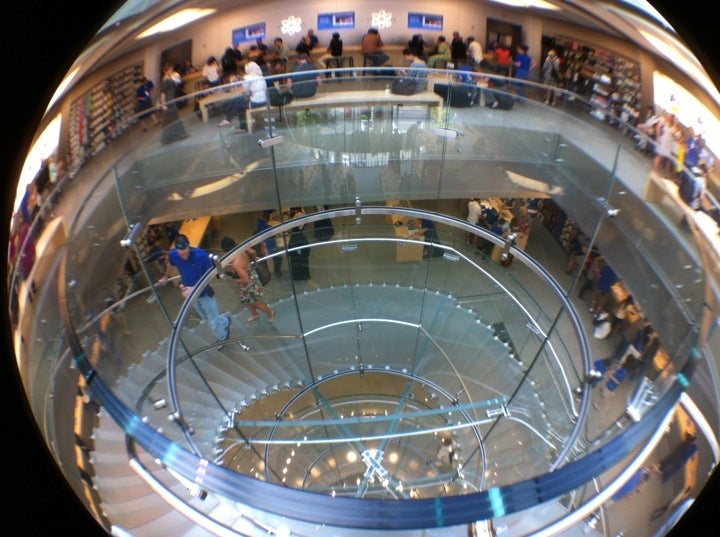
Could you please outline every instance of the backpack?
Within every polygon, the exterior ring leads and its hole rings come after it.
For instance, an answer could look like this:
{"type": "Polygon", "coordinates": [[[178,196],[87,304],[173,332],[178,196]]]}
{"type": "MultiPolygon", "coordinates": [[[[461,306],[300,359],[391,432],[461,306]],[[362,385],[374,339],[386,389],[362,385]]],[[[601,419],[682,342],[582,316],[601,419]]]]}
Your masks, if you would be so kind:
{"type": "Polygon", "coordinates": [[[395,94],[404,95],[411,95],[416,93],[417,81],[413,78],[398,78],[393,81],[391,89],[391,93],[395,94]]]}
{"type": "Polygon", "coordinates": [[[494,108],[502,110],[509,110],[513,108],[514,102],[514,96],[507,93],[501,92],[497,92],[494,96],[497,104],[494,108]]]}
{"type": "Polygon", "coordinates": [[[261,284],[264,286],[270,282],[271,278],[271,274],[266,260],[264,260],[259,262],[253,261],[251,263],[252,268],[256,271],[260,280],[261,284]]]}
{"type": "Polygon", "coordinates": [[[278,89],[275,85],[268,87],[268,98],[271,106],[283,106],[293,101],[294,99],[294,95],[292,91],[288,89],[278,89]]]}

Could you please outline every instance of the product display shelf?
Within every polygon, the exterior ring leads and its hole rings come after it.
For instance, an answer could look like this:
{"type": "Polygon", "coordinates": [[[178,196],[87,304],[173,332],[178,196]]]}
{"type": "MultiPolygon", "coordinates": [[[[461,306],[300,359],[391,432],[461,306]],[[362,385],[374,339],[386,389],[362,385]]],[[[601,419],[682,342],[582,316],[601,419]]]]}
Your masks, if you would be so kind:
{"type": "Polygon", "coordinates": [[[618,126],[625,123],[634,124],[639,120],[641,96],[640,69],[639,63],[613,52],[604,50],[566,38],[558,37],[544,37],[543,41],[545,49],[554,47],[562,60],[566,89],[587,97],[590,104],[590,114],[597,119],[618,126]]]}
{"type": "Polygon", "coordinates": [[[82,167],[88,159],[102,151],[110,141],[120,135],[131,126],[136,103],[136,89],[144,73],[143,64],[134,64],[112,74],[101,83],[93,87],[84,95],[71,103],[67,129],[68,135],[67,158],[69,175],[73,177],[82,167]]]}

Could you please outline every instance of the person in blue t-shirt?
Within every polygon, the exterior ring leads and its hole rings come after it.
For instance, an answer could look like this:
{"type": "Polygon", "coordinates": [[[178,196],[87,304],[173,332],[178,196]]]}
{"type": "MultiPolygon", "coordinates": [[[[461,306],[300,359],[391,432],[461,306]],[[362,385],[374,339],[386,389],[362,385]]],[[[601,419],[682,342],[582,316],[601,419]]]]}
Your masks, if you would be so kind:
{"type": "Polygon", "coordinates": [[[499,214],[495,208],[490,206],[483,206],[482,214],[486,220],[489,225],[491,226],[495,224],[499,218],[499,214]]]}
{"type": "Polygon", "coordinates": [[[684,166],[689,169],[696,167],[700,164],[700,153],[702,149],[701,143],[696,135],[692,135],[687,138],[684,160],[684,166]]]}
{"type": "Polygon", "coordinates": [[[524,86],[525,86],[524,81],[529,79],[530,70],[534,67],[536,62],[528,55],[529,45],[520,45],[517,50],[517,53],[514,59],[515,73],[514,77],[516,80],[512,84],[521,100],[526,98],[524,86]],[[516,81],[520,79],[520,83],[516,81]]]}
{"type": "Polygon", "coordinates": [[[302,53],[297,56],[297,63],[289,72],[292,76],[287,79],[287,87],[291,89],[295,98],[306,98],[313,97],[317,92],[318,86],[322,81],[321,73],[311,61],[309,55],[302,53]]]}
{"type": "Polygon", "coordinates": [[[137,97],[137,101],[136,111],[141,113],[138,117],[142,126],[144,131],[148,130],[147,122],[148,118],[152,120],[154,126],[158,126],[160,122],[154,109],[153,97],[154,83],[143,76],[141,83],[136,92],[137,97]]]}
{"type": "Polygon", "coordinates": [[[607,263],[604,258],[598,259],[597,270],[597,274],[595,280],[595,291],[592,303],[592,312],[596,313],[607,308],[611,297],[611,292],[612,286],[620,279],[615,272],[607,263]]]}
{"type": "Polygon", "coordinates": [[[417,56],[411,48],[408,47],[403,50],[403,54],[408,62],[410,62],[408,69],[400,70],[401,76],[410,81],[411,87],[414,87],[414,92],[417,93],[427,90],[427,85],[428,71],[427,66],[422,58],[417,56]]]}
{"type": "Polygon", "coordinates": [[[313,29],[308,29],[307,35],[309,48],[312,50],[318,47],[319,43],[318,37],[315,34],[313,29]]]}
{"type": "MultiPolygon", "coordinates": [[[[207,252],[199,248],[190,247],[188,237],[180,233],[175,240],[175,247],[168,252],[169,263],[163,276],[158,282],[161,286],[165,284],[170,274],[171,267],[175,266],[180,274],[182,295],[186,298],[197,283],[207,271],[213,269],[214,265],[207,252]]],[[[231,320],[229,316],[220,314],[218,305],[212,288],[208,285],[196,299],[194,306],[200,317],[209,323],[214,334],[221,342],[228,339],[231,320]]]]}

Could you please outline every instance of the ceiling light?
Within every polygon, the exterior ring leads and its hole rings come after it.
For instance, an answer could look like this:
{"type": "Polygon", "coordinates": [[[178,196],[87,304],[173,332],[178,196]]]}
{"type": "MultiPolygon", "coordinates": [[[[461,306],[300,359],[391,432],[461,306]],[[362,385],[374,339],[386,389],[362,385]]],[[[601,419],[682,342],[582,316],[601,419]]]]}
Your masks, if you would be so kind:
{"type": "Polygon", "coordinates": [[[185,9],[166,18],[147,29],[138,35],[135,39],[140,39],[157,34],[174,30],[192,22],[216,12],[216,9],[202,9],[192,8],[190,9],[185,9]]]}
{"type": "Polygon", "coordinates": [[[494,2],[504,4],[512,7],[525,8],[550,9],[548,10],[558,10],[562,9],[558,6],[550,3],[543,0],[491,0],[494,2]]]}
{"type": "Polygon", "coordinates": [[[390,28],[392,25],[392,13],[381,10],[377,12],[372,12],[371,17],[371,25],[378,29],[390,28]]]}
{"type": "Polygon", "coordinates": [[[293,35],[301,32],[303,23],[301,18],[290,15],[287,19],[281,19],[281,33],[292,36],[293,35]]]}

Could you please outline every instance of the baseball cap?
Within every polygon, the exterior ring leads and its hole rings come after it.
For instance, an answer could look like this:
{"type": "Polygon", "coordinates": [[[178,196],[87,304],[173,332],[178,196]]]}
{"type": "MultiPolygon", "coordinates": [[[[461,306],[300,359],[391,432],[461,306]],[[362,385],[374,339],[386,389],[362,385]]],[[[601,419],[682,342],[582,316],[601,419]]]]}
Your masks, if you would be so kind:
{"type": "Polygon", "coordinates": [[[188,238],[184,235],[179,235],[175,241],[175,245],[176,249],[183,250],[189,247],[189,242],[188,238]]]}

